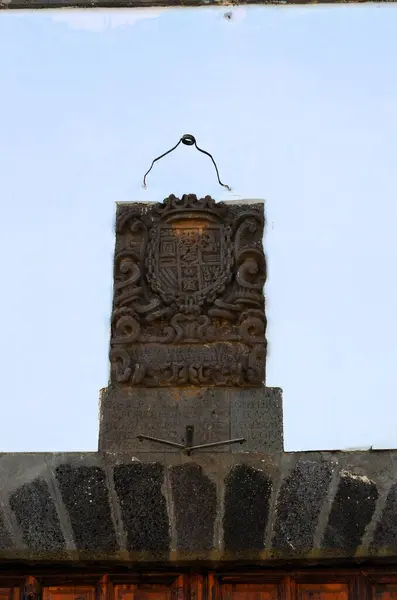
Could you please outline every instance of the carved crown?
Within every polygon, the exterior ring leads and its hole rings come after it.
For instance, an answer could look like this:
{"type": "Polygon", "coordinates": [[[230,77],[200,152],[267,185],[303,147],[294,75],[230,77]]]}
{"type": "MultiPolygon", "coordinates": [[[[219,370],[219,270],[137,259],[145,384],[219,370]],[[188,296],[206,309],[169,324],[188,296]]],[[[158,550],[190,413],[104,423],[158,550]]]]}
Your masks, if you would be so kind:
{"type": "Polygon", "coordinates": [[[217,203],[212,197],[208,195],[202,198],[198,199],[195,194],[184,194],[181,198],[177,198],[173,193],[162,202],[157,205],[157,210],[162,216],[167,217],[174,215],[178,215],[187,211],[191,213],[211,214],[218,218],[222,216],[226,208],[223,202],[217,203]]]}

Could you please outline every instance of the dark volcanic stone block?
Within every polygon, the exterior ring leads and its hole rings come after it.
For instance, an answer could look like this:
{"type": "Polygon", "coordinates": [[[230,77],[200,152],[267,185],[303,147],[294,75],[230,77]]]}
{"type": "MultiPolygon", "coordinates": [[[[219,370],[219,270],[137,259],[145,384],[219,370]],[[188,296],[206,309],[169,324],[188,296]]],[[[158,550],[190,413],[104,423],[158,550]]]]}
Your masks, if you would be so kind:
{"type": "Polygon", "coordinates": [[[378,491],[376,485],[366,477],[352,474],[344,470],[341,474],[338,488],[332,506],[322,543],[322,547],[326,550],[338,550],[342,552],[354,553],[361,543],[365,530],[373,515],[378,497],[378,491]]]}
{"type": "Polygon", "coordinates": [[[4,516],[0,515],[0,550],[11,548],[13,545],[12,541],[8,532],[5,526],[3,517],[4,516]]]}
{"type": "Polygon", "coordinates": [[[387,497],[386,503],[378,522],[375,530],[372,543],[370,548],[377,549],[386,549],[397,548],[397,484],[394,484],[391,488],[387,497]]]}
{"type": "Polygon", "coordinates": [[[273,548],[280,551],[297,552],[307,552],[312,549],[313,539],[317,524],[320,511],[326,497],[332,474],[332,463],[309,461],[300,461],[283,481],[277,501],[276,510],[276,519],[272,544],[273,548]]]}
{"type": "Polygon", "coordinates": [[[144,464],[138,462],[131,464],[117,465],[114,469],[114,483],[119,499],[124,527],[127,534],[127,545],[129,551],[140,552],[150,552],[156,555],[160,555],[168,552],[170,543],[169,524],[165,498],[161,489],[164,479],[164,467],[159,463],[144,464]]]}
{"type": "Polygon", "coordinates": [[[30,483],[26,483],[16,490],[10,497],[10,505],[15,514],[25,542],[30,549],[40,552],[45,552],[50,551],[59,552],[65,549],[65,544],[54,502],[51,496],[47,485],[45,481],[41,479],[36,479],[30,483]]]}
{"type": "Polygon", "coordinates": [[[74,467],[66,464],[59,466],[56,470],[56,477],[62,496],[63,501],[68,511],[76,545],[79,550],[99,552],[111,552],[117,549],[116,537],[110,511],[109,496],[105,473],[100,467],[88,466],[74,467]]]}
{"type": "Polygon", "coordinates": [[[248,388],[237,390],[230,396],[230,438],[246,438],[243,446],[235,445],[231,447],[233,452],[283,452],[283,425],[282,392],[280,388],[263,388],[248,388]]]}
{"type": "Polygon", "coordinates": [[[271,494],[272,484],[270,477],[258,470],[246,465],[238,465],[231,470],[225,481],[225,509],[223,523],[225,549],[230,551],[259,550],[264,549],[264,536],[269,514],[269,503],[271,494]]]}
{"type": "Polygon", "coordinates": [[[171,468],[171,482],[177,534],[177,549],[192,552],[212,549],[213,545],[214,527],[217,505],[216,486],[202,471],[202,467],[196,464],[185,464],[171,468]]]}

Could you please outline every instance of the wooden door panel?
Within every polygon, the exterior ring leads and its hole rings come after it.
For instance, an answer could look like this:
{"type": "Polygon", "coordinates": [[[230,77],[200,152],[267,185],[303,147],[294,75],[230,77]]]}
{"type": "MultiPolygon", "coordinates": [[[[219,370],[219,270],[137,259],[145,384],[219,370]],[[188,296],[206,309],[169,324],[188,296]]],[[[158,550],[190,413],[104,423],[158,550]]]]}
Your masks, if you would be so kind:
{"type": "Polygon", "coordinates": [[[176,597],[176,593],[170,588],[166,588],[159,586],[148,588],[142,587],[138,588],[136,596],[136,600],[171,600],[176,597]]]}
{"type": "Polygon", "coordinates": [[[363,574],[363,578],[366,580],[368,592],[368,600],[397,600],[397,575],[395,569],[390,569],[390,572],[385,571],[371,572],[363,574]]]}
{"type": "Polygon", "coordinates": [[[96,590],[94,586],[80,586],[52,586],[43,588],[43,600],[96,600],[96,590]]]}
{"type": "Polygon", "coordinates": [[[114,585],[114,600],[184,600],[185,596],[184,591],[184,579],[182,575],[167,582],[155,581],[138,581],[137,583],[124,585],[120,584],[114,585]]]}
{"type": "Polygon", "coordinates": [[[371,600],[397,600],[397,583],[384,583],[380,584],[375,584],[373,587],[371,600]]]}
{"type": "Polygon", "coordinates": [[[275,583],[257,583],[253,584],[249,583],[246,584],[242,583],[235,583],[231,584],[220,584],[220,593],[219,595],[221,600],[285,600],[281,594],[280,586],[275,583]]]}
{"type": "Polygon", "coordinates": [[[114,586],[114,600],[135,600],[136,596],[136,585],[118,585],[114,586]]]}
{"type": "Polygon", "coordinates": [[[19,600],[19,588],[13,587],[0,587],[0,600],[19,600]]]}
{"type": "Polygon", "coordinates": [[[146,585],[120,585],[115,586],[114,600],[176,600],[175,594],[172,587],[169,587],[155,584],[151,585],[146,584],[146,585]]]}
{"type": "Polygon", "coordinates": [[[349,600],[349,585],[345,583],[298,583],[296,586],[296,600],[349,600]]]}

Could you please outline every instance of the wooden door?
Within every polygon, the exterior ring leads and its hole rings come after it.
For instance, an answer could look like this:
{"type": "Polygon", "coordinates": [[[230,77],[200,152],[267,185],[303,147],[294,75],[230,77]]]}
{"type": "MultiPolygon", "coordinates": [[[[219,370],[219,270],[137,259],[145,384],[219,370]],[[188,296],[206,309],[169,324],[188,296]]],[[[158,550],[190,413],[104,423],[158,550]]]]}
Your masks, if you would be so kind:
{"type": "Polygon", "coordinates": [[[214,593],[209,593],[207,599],[220,600],[358,600],[355,591],[355,580],[353,575],[343,575],[332,573],[322,575],[302,574],[295,573],[275,575],[270,572],[234,575],[213,575],[210,584],[214,589],[214,593]]]}
{"type": "Polygon", "coordinates": [[[0,589],[0,600],[19,600],[20,598],[20,590],[19,586],[10,586],[5,587],[1,586],[0,589]]]}
{"type": "Polygon", "coordinates": [[[369,586],[370,590],[368,596],[370,600],[397,600],[397,577],[395,574],[394,576],[386,573],[382,574],[380,573],[378,574],[374,573],[368,576],[369,586]]]}
{"type": "Polygon", "coordinates": [[[371,600],[397,600],[397,584],[378,584],[373,588],[372,592],[372,596],[371,600]]]}
{"type": "Polygon", "coordinates": [[[284,600],[281,594],[280,586],[274,583],[250,584],[236,584],[227,584],[222,587],[220,600],[284,600]]]}
{"type": "Polygon", "coordinates": [[[266,576],[262,574],[256,575],[249,577],[241,576],[237,575],[211,575],[209,579],[209,590],[208,597],[217,600],[285,600],[286,596],[286,591],[283,577],[266,576]]]}
{"type": "Polygon", "coordinates": [[[180,572],[149,572],[117,574],[105,574],[85,572],[44,572],[35,576],[12,575],[5,572],[0,576],[0,600],[397,600],[397,569],[384,570],[374,569],[364,571],[359,569],[323,571],[317,570],[275,572],[269,569],[255,572],[202,573],[180,572]]]}
{"type": "MultiPolygon", "coordinates": [[[[169,574],[165,573],[145,573],[141,574],[133,574],[126,576],[105,576],[96,580],[88,574],[86,580],[90,583],[75,583],[75,585],[68,585],[66,581],[59,585],[50,585],[44,580],[42,587],[42,600],[187,600],[186,592],[187,581],[185,576],[174,573],[169,574]]],[[[4,598],[4,600],[20,600],[18,599],[4,598]]]]}
{"type": "Polygon", "coordinates": [[[186,593],[187,585],[186,576],[174,574],[169,575],[165,574],[158,575],[144,575],[137,578],[134,582],[124,583],[120,579],[113,582],[113,592],[111,595],[112,600],[185,600],[187,597],[186,593]]]}
{"type": "Polygon", "coordinates": [[[349,600],[353,597],[349,593],[349,587],[347,583],[323,583],[319,582],[317,583],[299,583],[296,585],[295,600],[349,600]]]}
{"type": "Polygon", "coordinates": [[[43,600],[96,600],[96,586],[92,585],[61,585],[59,586],[56,585],[52,586],[47,586],[43,587],[42,596],[43,600]]]}

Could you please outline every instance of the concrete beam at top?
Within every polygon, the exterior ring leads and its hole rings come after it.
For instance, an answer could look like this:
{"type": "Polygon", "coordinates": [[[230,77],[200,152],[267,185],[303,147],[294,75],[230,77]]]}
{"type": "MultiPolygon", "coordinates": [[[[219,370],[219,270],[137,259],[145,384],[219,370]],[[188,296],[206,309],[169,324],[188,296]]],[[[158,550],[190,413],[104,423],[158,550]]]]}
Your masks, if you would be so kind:
{"type": "MultiPolygon", "coordinates": [[[[379,4],[379,0],[279,0],[242,0],[238,2],[231,0],[0,0],[0,9],[19,9],[74,8],[127,8],[170,7],[203,7],[207,6],[216,7],[228,7],[246,5],[283,5],[344,4],[348,3],[355,4],[367,2],[379,4]]],[[[381,0],[381,2],[394,2],[397,0],[381,0]]]]}

